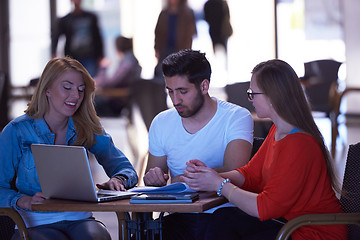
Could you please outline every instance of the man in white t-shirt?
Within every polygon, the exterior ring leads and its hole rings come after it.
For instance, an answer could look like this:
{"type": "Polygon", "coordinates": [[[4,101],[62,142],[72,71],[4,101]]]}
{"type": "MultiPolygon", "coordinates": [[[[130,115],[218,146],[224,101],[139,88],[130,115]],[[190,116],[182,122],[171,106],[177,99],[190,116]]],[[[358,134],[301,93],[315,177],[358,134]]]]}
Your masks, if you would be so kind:
{"type": "MultiPolygon", "coordinates": [[[[210,97],[209,90],[211,67],[203,52],[191,50],[182,50],[177,53],[169,55],[162,64],[166,87],[173,103],[174,108],[162,112],[155,117],[150,127],[149,134],[149,156],[144,181],[145,185],[154,186],[163,186],[167,184],[170,171],[171,182],[178,182],[186,167],[186,162],[193,159],[198,159],[219,172],[229,171],[243,166],[248,162],[251,151],[253,136],[253,120],[248,110],[236,105],[210,97]]],[[[181,234],[187,239],[196,238],[196,234],[206,223],[207,214],[195,214],[189,213],[185,215],[181,214],[171,214],[171,218],[165,217],[164,230],[164,238],[170,232],[182,240],[181,234]],[[172,228],[170,218],[178,224],[172,228]],[[184,226],[180,229],[180,218],[184,220],[184,226]],[[177,215],[181,215],[178,219],[177,215]]]]}

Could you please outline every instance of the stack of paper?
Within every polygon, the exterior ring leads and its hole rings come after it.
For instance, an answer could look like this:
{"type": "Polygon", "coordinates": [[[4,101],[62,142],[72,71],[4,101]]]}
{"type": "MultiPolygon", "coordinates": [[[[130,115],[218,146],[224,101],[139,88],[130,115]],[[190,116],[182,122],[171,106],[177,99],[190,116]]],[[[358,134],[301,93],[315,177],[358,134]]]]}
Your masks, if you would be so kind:
{"type": "MultiPolygon", "coordinates": [[[[199,198],[199,194],[195,191],[190,189],[190,187],[185,183],[181,182],[177,182],[161,187],[153,187],[149,186],[139,187],[135,187],[128,190],[128,192],[137,193],[139,194],[130,198],[130,203],[187,203],[191,203],[195,201],[199,198]]],[[[99,193],[107,194],[110,191],[113,193],[117,191],[106,190],[99,190],[99,193]]]]}
{"type": "Polygon", "coordinates": [[[130,202],[131,203],[142,203],[146,204],[163,203],[191,203],[197,200],[199,197],[198,193],[191,193],[185,194],[179,193],[181,194],[142,194],[134,196],[131,197],[130,202]]]}
{"type": "Polygon", "coordinates": [[[128,190],[128,191],[142,193],[162,194],[171,194],[175,193],[179,194],[180,193],[195,193],[195,191],[190,189],[190,188],[186,183],[180,182],[175,182],[177,183],[172,183],[172,184],[161,187],[153,187],[149,186],[141,187],[136,187],[128,190]]]}
{"type": "Polygon", "coordinates": [[[151,187],[147,186],[143,187],[136,187],[128,191],[142,193],[141,195],[134,196],[130,199],[130,203],[145,203],[143,204],[150,203],[191,203],[198,199],[198,193],[190,189],[188,185],[185,183],[180,182],[176,182],[162,187],[151,187]]]}

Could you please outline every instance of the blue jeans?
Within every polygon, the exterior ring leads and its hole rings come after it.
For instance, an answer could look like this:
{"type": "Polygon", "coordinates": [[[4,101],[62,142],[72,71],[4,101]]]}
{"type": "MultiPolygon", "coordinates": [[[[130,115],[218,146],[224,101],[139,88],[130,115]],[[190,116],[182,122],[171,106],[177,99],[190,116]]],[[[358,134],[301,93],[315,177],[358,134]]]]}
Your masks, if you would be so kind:
{"type": "MultiPolygon", "coordinates": [[[[74,221],[61,221],[56,223],[37,226],[37,227],[28,228],[29,235],[30,239],[43,240],[49,240],[47,239],[56,240],[75,240],[79,239],[90,240],[111,240],[111,237],[104,224],[99,221],[92,218],[87,219],[74,221]]],[[[19,230],[16,230],[14,236],[13,234],[12,240],[20,240],[19,230]]]]}

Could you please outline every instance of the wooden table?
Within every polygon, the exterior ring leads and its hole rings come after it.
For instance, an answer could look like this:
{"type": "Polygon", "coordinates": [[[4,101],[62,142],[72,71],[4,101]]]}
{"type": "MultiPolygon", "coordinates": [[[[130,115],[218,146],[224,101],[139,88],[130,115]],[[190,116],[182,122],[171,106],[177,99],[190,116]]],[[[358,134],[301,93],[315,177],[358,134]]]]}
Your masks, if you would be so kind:
{"type": "Polygon", "coordinates": [[[201,192],[198,200],[193,203],[169,204],[130,204],[128,199],[99,203],[95,203],[75,201],[55,199],[44,200],[42,203],[32,204],[32,210],[37,211],[78,211],[101,212],[115,212],[117,215],[119,223],[119,239],[127,238],[124,232],[125,226],[125,221],[126,218],[127,237],[130,238],[131,233],[135,233],[137,240],[152,232],[161,230],[161,219],[164,214],[160,214],[160,219],[154,220],[151,218],[153,212],[196,212],[200,213],[225,203],[228,201],[223,197],[219,197],[213,192],[201,192]],[[130,218],[129,212],[136,213],[137,218],[132,220],[130,218]],[[124,218],[124,212],[125,214],[125,219],[124,218]]]}

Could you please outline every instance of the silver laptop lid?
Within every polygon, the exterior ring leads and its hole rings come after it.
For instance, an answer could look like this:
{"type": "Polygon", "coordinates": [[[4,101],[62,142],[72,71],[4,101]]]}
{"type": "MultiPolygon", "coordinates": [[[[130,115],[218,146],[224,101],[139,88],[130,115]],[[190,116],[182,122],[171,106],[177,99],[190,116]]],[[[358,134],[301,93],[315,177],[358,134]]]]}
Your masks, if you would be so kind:
{"type": "Polygon", "coordinates": [[[87,152],[85,148],[81,146],[49,145],[39,144],[32,144],[31,147],[42,191],[46,197],[96,202],[98,201],[95,187],[90,168],[87,152]]]}

